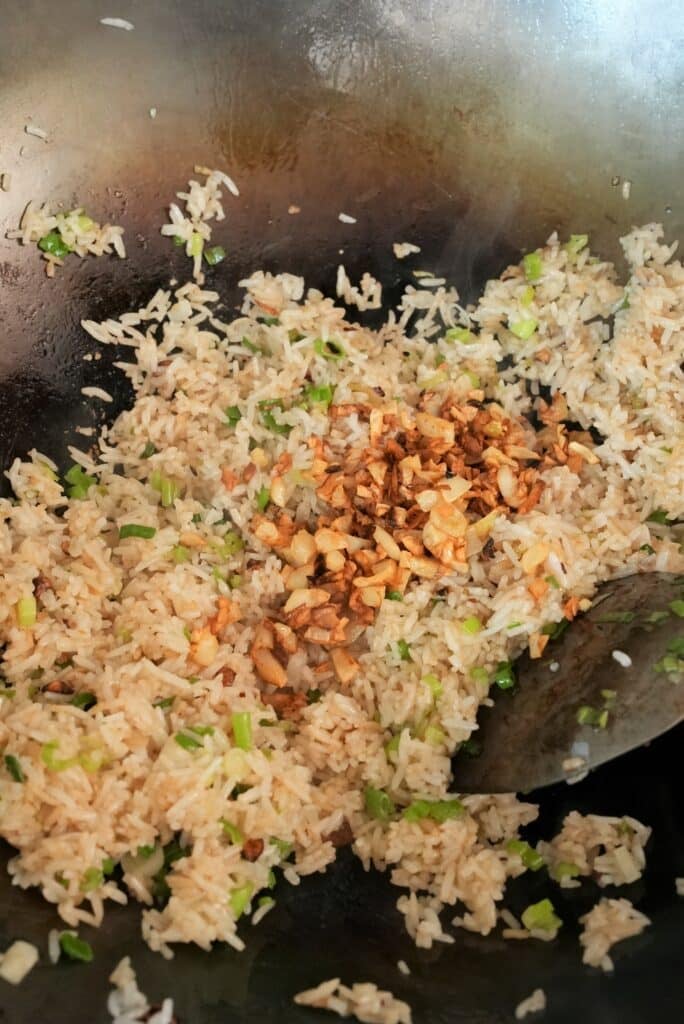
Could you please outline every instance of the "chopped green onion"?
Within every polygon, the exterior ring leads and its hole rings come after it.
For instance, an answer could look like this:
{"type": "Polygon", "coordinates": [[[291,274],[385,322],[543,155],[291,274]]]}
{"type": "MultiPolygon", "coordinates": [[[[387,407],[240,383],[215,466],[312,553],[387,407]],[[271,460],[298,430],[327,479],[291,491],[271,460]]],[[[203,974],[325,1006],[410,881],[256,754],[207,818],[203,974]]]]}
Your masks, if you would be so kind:
{"type": "Polygon", "coordinates": [[[510,661],[499,662],[494,671],[492,681],[501,689],[506,690],[513,689],[516,684],[516,678],[513,666],[510,661]]]}
{"type": "Polygon", "coordinates": [[[669,522],[669,518],[665,509],[661,508],[657,508],[648,516],[646,521],[663,525],[667,525],[669,522]]]}
{"type": "Polygon", "coordinates": [[[20,599],[17,603],[16,608],[17,620],[19,627],[24,629],[33,627],[37,620],[37,602],[35,596],[31,596],[20,599]]]}
{"type": "Polygon", "coordinates": [[[561,585],[555,575],[549,575],[545,577],[546,582],[554,589],[561,589],[561,585]]]}
{"type": "Polygon", "coordinates": [[[548,636],[552,639],[556,639],[562,635],[569,625],[568,619],[562,619],[558,621],[546,623],[541,629],[541,633],[548,636]]]}
{"type": "Polygon", "coordinates": [[[144,844],[138,847],[137,851],[137,855],[144,860],[148,859],[152,856],[156,849],[155,845],[144,844]]]}
{"type": "Polygon", "coordinates": [[[224,557],[229,558],[243,550],[244,546],[244,542],[238,532],[234,530],[229,530],[224,534],[220,548],[218,549],[224,557]]]}
{"type": "Polygon", "coordinates": [[[470,330],[464,327],[454,327],[446,330],[444,337],[446,341],[451,343],[457,341],[463,344],[471,344],[477,342],[478,339],[474,336],[470,330]]]}
{"type": "Polygon", "coordinates": [[[258,406],[262,421],[265,427],[277,435],[288,436],[293,428],[288,424],[282,424],[277,421],[271,409],[277,409],[284,412],[284,404],[281,398],[259,401],[258,406]]]}
{"type": "Polygon", "coordinates": [[[578,877],[581,873],[580,868],[574,863],[570,862],[560,861],[550,869],[550,874],[556,881],[560,881],[565,878],[573,878],[578,877]]]}
{"type": "Polygon", "coordinates": [[[280,319],[276,316],[269,315],[265,315],[260,318],[262,323],[267,326],[275,326],[280,325],[280,319]]]}
{"type": "Polygon", "coordinates": [[[534,282],[540,279],[543,269],[543,264],[541,256],[538,252],[527,253],[523,258],[523,267],[526,279],[530,282],[534,282]]]}
{"type": "Polygon", "coordinates": [[[105,754],[100,748],[95,750],[82,752],[77,759],[78,764],[89,774],[93,774],[100,770],[105,761],[105,754]]]}
{"type": "Polygon", "coordinates": [[[473,635],[479,633],[482,628],[482,622],[475,616],[468,616],[461,624],[461,628],[466,634],[473,635]]]}
{"type": "Polygon", "coordinates": [[[76,694],[71,700],[70,704],[84,711],[87,711],[97,703],[97,697],[91,692],[85,691],[76,694]]]}
{"type": "Polygon", "coordinates": [[[530,306],[534,300],[535,296],[535,292],[532,285],[528,285],[523,291],[520,296],[519,301],[521,306],[526,307],[530,306]]]}
{"type": "Polygon", "coordinates": [[[443,695],[443,687],[437,676],[433,674],[428,674],[422,678],[421,682],[425,684],[430,690],[434,699],[436,700],[443,695]]]}
{"type": "Polygon", "coordinates": [[[322,404],[328,406],[332,403],[335,389],[335,385],[311,385],[306,388],[304,392],[306,399],[312,404],[322,404]]]}
{"type": "Polygon", "coordinates": [[[236,919],[240,917],[248,906],[250,902],[254,886],[250,883],[247,883],[234,889],[231,893],[229,899],[231,908],[236,919]]]}
{"type": "Polygon", "coordinates": [[[161,482],[160,491],[162,508],[163,507],[167,508],[172,506],[179,493],[179,487],[176,482],[167,478],[163,478],[161,482]]]}
{"type": "Polygon", "coordinates": [[[538,325],[538,321],[533,318],[529,318],[516,321],[509,322],[509,330],[517,337],[522,340],[527,340],[536,332],[538,325]]]}
{"type": "Polygon", "coordinates": [[[248,751],[252,749],[252,721],[250,712],[234,712],[231,717],[231,722],[234,741],[236,746],[244,751],[248,751]]]}
{"type": "Polygon", "coordinates": [[[78,763],[76,758],[59,759],[56,755],[59,745],[59,741],[53,740],[42,745],[40,755],[42,761],[49,770],[59,772],[66,770],[78,763]]]}
{"type": "Polygon", "coordinates": [[[187,751],[193,751],[202,747],[202,743],[197,739],[184,733],[177,733],[174,737],[176,743],[187,751]]]}
{"type": "Polygon", "coordinates": [[[669,603],[669,608],[676,616],[680,618],[684,618],[684,599],[678,599],[673,601],[669,603]]]}
{"type": "Polygon", "coordinates": [[[342,360],[346,355],[344,348],[338,343],[329,339],[325,341],[321,338],[314,339],[313,347],[316,354],[330,360],[342,360]]]}
{"type": "Polygon", "coordinates": [[[147,459],[157,453],[157,449],[155,445],[149,440],[145,445],[145,446],[141,453],[141,459],[147,459]]]}
{"type": "Polygon", "coordinates": [[[384,745],[384,749],[387,759],[391,761],[391,757],[398,752],[401,737],[401,733],[397,733],[384,745]]]}
{"type": "Polygon", "coordinates": [[[183,238],[177,235],[173,235],[173,244],[177,247],[185,246],[186,242],[183,238]]]}
{"type": "Polygon", "coordinates": [[[367,813],[373,818],[382,822],[388,822],[395,812],[395,805],[387,793],[382,790],[369,786],[364,789],[364,802],[367,813]]]}
{"type": "Polygon", "coordinates": [[[532,871],[538,871],[544,864],[544,859],[540,854],[525,841],[517,839],[511,839],[506,844],[506,848],[508,852],[518,855],[526,868],[532,871]]]}
{"type": "Polygon", "coordinates": [[[608,712],[606,709],[600,710],[588,705],[582,705],[578,710],[576,716],[577,722],[581,725],[589,725],[596,728],[605,728],[608,721],[608,712]]]}
{"type": "Polygon", "coordinates": [[[265,354],[264,350],[249,340],[245,335],[241,340],[242,345],[249,351],[254,354],[265,354]]]}
{"type": "Polygon", "coordinates": [[[443,353],[438,352],[435,356],[434,364],[436,369],[437,368],[446,362],[446,358],[443,353]]]}
{"type": "Polygon", "coordinates": [[[638,549],[648,555],[655,555],[655,550],[650,544],[646,543],[638,549]]]}
{"type": "Polygon", "coordinates": [[[322,699],[322,693],[320,689],[316,688],[312,688],[307,690],[306,695],[308,705],[312,704],[317,703],[322,699]]]}
{"type": "Polygon", "coordinates": [[[168,697],[162,698],[154,702],[153,706],[160,709],[165,710],[170,709],[173,705],[174,701],[174,697],[168,697]]]}
{"type": "Polygon", "coordinates": [[[209,248],[204,251],[204,257],[207,263],[211,266],[215,266],[224,260],[226,255],[225,249],[221,246],[215,246],[209,248]]]}
{"type": "Polygon", "coordinates": [[[675,638],[669,643],[667,648],[669,653],[684,656],[684,636],[680,636],[675,638]]]}
{"type": "Polygon", "coordinates": [[[80,886],[80,890],[85,893],[91,892],[97,889],[104,884],[104,873],[102,869],[93,867],[85,870],[80,886]]]}
{"type": "Polygon", "coordinates": [[[189,245],[189,255],[193,257],[201,256],[204,244],[204,240],[199,233],[193,231],[189,245]]]}
{"type": "Polygon", "coordinates": [[[182,631],[184,636],[186,640],[190,643],[192,634],[190,628],[186,625],[185,624],[182,631]]]}
{"type": "Polygon", "coordinates": [[[271,837],[269,843],[277,849],[281,860],[286,860],[292,852],[293,848],[293,843],[276,837],[271,837]]]}
{"type": "Polygon", "coordinates": [[[70,485],[67,489],[67,496],[71,499],[86,499],[89,488],[97,482],[96,478],[87,474],[80,465],[74,464],[65,475],[65,481],[70,485]]]}
{"type": "Polygon", "coordinates": [[[244,843],[244,835],[238,827],[232,823],[224,819],[220,821],[224,834],[230,838],[231,842],[235,845],[242,846],[244,843]]]}
{"type": "Polygon", "coordinates": [[[669,618],[669,612],[662,610],[658,610],[651,613],[644,618],[644,624],[657,625],[665,621],[669,618]]]}
{"type": "Polygon", "coordinates": [[[432,746],[439,746],[445,742],[446,737],[443,731],[434,725],[429,725],[425,728],[423,738],[425,742],[432,746]]]}
{"type": "Polygon", "coordinates": [[[654,670],[659,673],[678,675],[684,672],[684,657],[681,657],[674,653],[669,653],[654,664],[654,670]]]}
{"type": "Polygon", "coordinates": [[[584,234],[571,234],[569,241],[563,246],[564,249],[571,258],[578,255],[581,250],[586,247],[588,240],[588,235],[584,234]]]}
{"type": "Polygon", "coordinates": [[[273,905],[275,904],[275,900],[271,897],[267,895],[258,898],[258,906],[261,907],[273,905]]]}
{"type": "Polygon", "coordinates": [[[92,962],[94,954],[92,948],[89,943],[81,939],[75,934],[71,932],[62,932],[59,936],[59,942],[62,952],[69,958],[73,960],[88,963],[92,962]]]}
{"type": "Polygon", "coordinates": [[[488,686],[490,682],[490,674],[483,666],[474,666],[469,670],[469,674],[472,679],[479,684],[487,685],[488,686]]]}
{"type": "Polygon", "coordinates": [[[55,256],[59,258],[63,258],[71,252],[72,248],[66,244],[58,230],[52,230],[38,241],[38,247],[44,252],[55,256]]]}
{"type": "Polygon", "coordinates": [[[92,230],[95,225],[94,220],[87,215],[81,214],[76,217],[78,227],[80,231],[84,232],[88,232],[92,230]]]}
{"type": "Polygon", "coordinates": [[[411,655],[410,645],[405,639],[400,639],[397,643],[397,649],[399,656],[402,661],[408,661],[412,660],[411,655]]]}
{"type": "Polygon", "coordinates": [[[202,736],[213,735],[215,730],[213,726],[209,725],[201,725],[197,724],[195,725],[188,726],[191,732],[195,733],[197,735],[202,736]]]}
{"type": "Polygon", "coordinates": [[[241,420],[242,416],[241,412],[238,406],[233,405],[226,408],[225,413],[228,424],[233,427],[241,420]]]}
{"type": "Polygon", "coordinates": [[[4,756],[4,762],[8,772],[15,782],[22,783],[26,781],[26,778],[20,763],[16,756],[10,754],[4,756]]]}
{"type": "Polygon", "coordinates": [[[267,887],[271,889],[275,888],[276,882],[276,877],[274,872],[271,868],[268,873],[267,880],[267,887]]]}
{"type": "Polygon", "coordinates": [[[112,874],[115,870],[116,864],[113,858],[109,857],[105,857],[105,858],[102,862],[102,872],[104,876],[108,876],[112,874]]]}
{"type": "Polygon", "coordinates": [[[452,799],[431,801],[427,800],[415,800],[403,810],[403,816],[407,821],[415,822],[427,818],[443,823],[448,820],[462,817],[465,812],[465,807],[459,799],[452,799]]]}
{"type": "Polygon", "coordinates": [[[403,601],[403,596],[401,592],[396,590],[390,590],[386,592],[385,599],[392,601],[403,601]]]}
{"type": "Polygon", "coordinates": [[[633,621],[635,617],[635,613],[631,611],[617,611],[613,612],[607,612],[597,620],[600,623],[622,623],[627,624],[633,621]]]}
{"type": "Polygon", "coordinates": [[[152,539],[156,533],[156,528],[149,526],[137,524],[126,524],[119,529],[119,539],[121,540],[133,537],[144,539],[152,539]]]}
{"type": "Polygon", "coordinates": [[[562,925],[562,921],[555,913],[553,905],[550,900],[547,898],[527,907],[522,915],[522,923],[527,930],[555,931],[562,925]]]}
{"type": "Polygon", "coordinates": [[[191,557],[191,553],[189,549],[182,545],[175,545],[171,550],[171,554],[173,561],[177,564],[181,564],[189,561],[191,557]]]}
{"type": "Polygon", "coordinates": [[[264,513],[270,502],[270,489],[264,486],[259,491],[257,495],[257,506],[260,511],[264,513]]]}
{"type": "Polygon", "coordinates": [[[243,580],[240,574],[235,573],[230,575],[227,580],[228,585],[231,590],[239,588],[242,584],[243,580]]]}

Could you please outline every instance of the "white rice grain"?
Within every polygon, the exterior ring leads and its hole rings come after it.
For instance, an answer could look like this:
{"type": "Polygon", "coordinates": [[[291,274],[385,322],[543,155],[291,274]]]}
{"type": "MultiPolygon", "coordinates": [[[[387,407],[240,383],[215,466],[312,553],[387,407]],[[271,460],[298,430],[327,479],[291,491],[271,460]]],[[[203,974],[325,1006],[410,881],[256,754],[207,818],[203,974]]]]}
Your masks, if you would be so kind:
{"type": "Polygon", "coordinates": [[[522,1020],[531,1013],[539,1013],[545,1010],[547,1004],[545,992],[541,988],[537,988],[525,999],[520,1002],[515,1010],[515,1016],[516,1020],[522,1020]]]}
{"type": "Polygon", "coordinates": [[[624,652],[618,649],[614,649],[612,652],[612,657],[622,668],[628,668],[632,666],[632,660],[630,656],[624,652]]]}
{"type": "Polygon", "coordinates": [[[86,386],[81,389],[81,394],[87,397],[98,398],[106,402],[112,402],[113,398],[111,394],[102,388],[95,386],[86,386]]]}
{"type": "Polygon", "coordinates": [[[105,26],[128,31],[132,31],[134,28],[134,24],[126,19],[115,17],[106,17],[100,19],[100,23],[105,26]]]}

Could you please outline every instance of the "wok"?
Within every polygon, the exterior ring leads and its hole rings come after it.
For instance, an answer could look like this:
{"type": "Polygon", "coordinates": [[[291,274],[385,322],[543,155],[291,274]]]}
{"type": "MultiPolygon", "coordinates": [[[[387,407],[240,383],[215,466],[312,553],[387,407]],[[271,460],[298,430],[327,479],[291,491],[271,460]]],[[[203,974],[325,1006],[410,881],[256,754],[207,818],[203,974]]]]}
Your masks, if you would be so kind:
{"type": "MultiPolygon", "coordinates": [[[[117,0],[116,4],[2,0],[0,10],[0,170],[12,174],[11,192],[0,194],[0,462],[3,468],[34,445],[64,464],[75,423],[97,425],[99,414],[79,389],[96,383],[112,392],[111,418],[132,399],[108,349],[97,362],[81,358],[92,346],[77,322],[120,314],[187,269],[183,255],[158,234],[164,208],[198,163],[227,169],[242,189],[214,236],[229,254],[209,279],[229,304],[236,300],[236,280],[255,267],[305,274],[308,283],[331,291],[341,251],[351,275],[370,268],[395,296],[409,272],[392,258],[391,242],[410,240],[422,245],[421,266],[449,275],[466,299],[522,249],[539,244],[552,230],[589,232],[598,250],[615,257],[617,236],[635,223],[664,219],[670,239],[682,234],[684,10],[676,1],[496,0],[310,0],[144,0],[117,0]],[[73,260],[49,282],[36,251],[3,240],[30,197],[83,205],[97,218],[125,225],[128,260],[73,260]],[[101,26],[102,16],[129,18],[133,32],[101,26]],[[26,123],[46,129],[48,142],[24,134],[26,123]],[[356,217],[356,225],[339,222],[340,210],[356,217]]],[[[565,924],[558,944],[513,943],[459,932],[454,945],[418,952],[404,933],[387,878],[365,873],[347,850],[327,874],[278,893],[278,906],[258,928],[243,927],[247,951],[179,949],[171,965],[147,951],[139,937],[138,909],[110,909],[100,933],[87,934],[97,953],[92,966],[47,965],[44,936],[58,917],[37,895],[0,882],[0,949],[17,936],[38,942],[43,962],[17,990],[0,983],[1,1024],[104,1024],[108,972],[128,951],[151,1000],[173,995],[180,1024],[311,1021],[315,1013],[292,1005],[291,994],[331,976],[375,982],[411,1002],[418,1023],[511,1021],[513,1007],[539,985],[548,992],[547,1024],[680,1020],[684,994],[679,949],[684,933],[684,904],[675,896],[673,878],[684,873],[683,818],[677,755],[684,734],[680,729],[572,787],[557,787],[543,793],[539,834],[551,834],[569,809],[634,815],[655,828],[644,879],[623,892],[654,919],[652,929],[615,952],[616,975],[607,978],[580,965],[576,920],[599,896],[593,885],[553,894],[565,924]],[[397,972],[399,957],[411,965],[410,977],[397,972]]],[[[508,904],[516,911],[548,891],[544,880],[535,876],[512,885],[508,904]]]]}

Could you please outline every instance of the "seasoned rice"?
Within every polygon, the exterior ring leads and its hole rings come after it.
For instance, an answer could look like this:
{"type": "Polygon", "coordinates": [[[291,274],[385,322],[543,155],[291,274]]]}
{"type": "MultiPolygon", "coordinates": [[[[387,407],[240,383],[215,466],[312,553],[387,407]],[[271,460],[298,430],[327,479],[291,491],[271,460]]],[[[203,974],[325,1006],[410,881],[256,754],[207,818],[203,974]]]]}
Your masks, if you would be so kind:
{"type": "MultiPolygon", "coordinates": [[[[410,288],[379,332],[351,322],[342,309],[294,275],[249,274],[241,314],[227,323],[217,313],[218,294],[205,287],[193,237],[210,238],[210,220],[222,220],[221,185],[238,192],[228,176],[199,167],[206,183],[192,181],[162,231],[183,239],[197,280],[154,295],[141,310],[82,327],[98,342],[127,348],[120,366],[136,390],[135,405],[101,433],[97,450],[71,453],[76,467],[64,486],[49,461],[35,451],[7,471],[17,501],[0,500],[0,641],[4,646],[0,711],[2,835],[18,850],[8,869],[20,887],[38,886],[70,927],[103,922],[107,901],[143,903],[142,931],[151,948],[169,957],[176,942],[244,944],[238,921],[259,916],[258,901],[278,875],[294,886],[307,874],[324,871],[347,842],[367,869],[388,870],[408,932],[419,946],[453,942],[441,911],[454,907],[453,925],[486,935],[496,926],[507,881],[525,869],[508,845],[537,816],[537,808],[508,794],[459,797],[449,756],[474,733],[498,663],[545,648],[544,626],[585,609],[601,581],[634,571],[683,570],[675,532],[648,516],[680,518],[684,510],[682,267],[653,224],[622,239],[632,272],[625,290],[611,265],[549,239],[531,298],[522,267],[511,267],[466,311],[452,287],[410,288]],[[536,432],[526,418],[534,411],[542,423],[536,432]]],[[[552,867],[568,860],[601,884],[626,884],[641,875],[649,829],[635,820],[570,815],[544,854],[552,867]]],[[[367,985],[345,988],[335,979],[311,993],[364,1020],[409,1020],[409,1007],[367,985]]],[[[604,940],[636,922],[617,900],[587,918],[585,960],[605,963],[604,940]]],[[[22,224],[25,242],[39,229],[22,224]]]]}
{"type": "Polygon", "coordinates": [[[616,899],[603,898],[585,915],[580,920],[584,927],[580,935],[580,943],[583,948],[583,963],[600,968],[605,972],[613,971],[614,965],[609,952],[613,945],[626,939],[638,935],[651,923],[648,917],[635,909],[630,901],[624,898],[616,899]]]}
{"type": "Polygon", "coordinates": [[[355,983],[350,987],[341,983],[338,977],[321,983],[315,988],[298,993],[294,998],[296,1004],[328,1010],[346,1018],[352,1016],[366,1024],[411,1024],[412,1019],[411,1010],[407,1003],[394,997],[391,992],[381,990],[371,983],[355,983]]]}

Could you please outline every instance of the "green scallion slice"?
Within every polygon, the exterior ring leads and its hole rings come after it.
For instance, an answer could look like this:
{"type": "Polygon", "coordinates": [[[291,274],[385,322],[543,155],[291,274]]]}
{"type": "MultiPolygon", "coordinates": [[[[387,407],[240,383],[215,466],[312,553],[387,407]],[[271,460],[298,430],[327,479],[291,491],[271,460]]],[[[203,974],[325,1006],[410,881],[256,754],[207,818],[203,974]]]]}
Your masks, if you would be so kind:
{"type": "Polygon", "coordinates": [[[14,781],[20,783],[24,783],[26,778],[18,758],[15,756],[7,753],[4,757],[4,762],[8,772],[14,781]]]}
{"type": "Polygon", "coordinates": [[[536,332],[538,325],[538,321],[533,317],[510,322],[508,326],[510,331],[518,338],[522,340],[527,340],[536,332]]]}
{"type": "Polygon", "coordinates": [[[51,231],[40,239],[37,244],[41,251],[56,256],[54,257],[62,258],[69,254],[72,250],[63,239],[59,231],[55,229],[51,231]]]}
{"type": "Polygon", "coordinates": [[[506,843],[506,849],[511,853],[518,855],[526,868],[532,871],[537,871],[544,866],[544,858],[524,840],[512,839],[506,843]]]}
{"type": "Polygon", "coordinates": [[[231,717],[231,723],[234,741],[236,746],[244,751],[248,751],[252,749],[252,718],[250,712],[234,712],[231,717]]]}
{"type": "Polygon", "coordinates": [[[523,267],[526,279],[530,282],[537,282],[541,276],[543,269],[543,262],[541,256],[538,252],[527,253],[523,258],[523,267]]]}
{"type": "Polygon", "coordinates": [[[230,905],[236,920],[242,915],[250,903],[254,887],[251,883],[247,883],[232,890],[229,899],[230,905]]]}
{"type": "Polygon", "coordinates": [[[84,711],[87,711],[97,704],[97,698],[93,693],[88,691],[84,691],[74,695],[70,702],[74,706],[84,711]]]}
{"type": "Polygon", "coordinates": [[[37,602],[35,596],[30,596],[19,599],[16,605],[17,622],[19,627],[23,629],[30,628],[34,626],[37,620],[37,602]]]}
{"type": "Polygon", "coordinates": [[[396,590],[390,590],[386,592],[385,597],[386,600],[403,602],[403,596],[401,592],[396,590]]]}
{"type": "Polygon", "coordinates": [[[387,793],[382,790],[369,786],[364,791],[364,802],[367,813],[373,818],[382,822],[388,822],[395,813],[396,810],[395,805],[387,793]]]}
{"type": "Polygon", "coordinates": [[[555,913],[553,905],[549,899],[545,898],[538,902],[527,907],[523,913],[521,919],[525,928],[531,931],[539,930],[548,932],[555,931],[562,925],[562,921],[555,913]]]}
{"type": "Polygon", "coordinates": [[[437,676],[431,673],[422,678],[421,682],[425,684],[430,690],[434,699],[436,700],[443,695],[443,686],[437,676]]]}
{"type": "Polygon", "coordinates": [[[149,526],[138,524],[126,524],[119,528],[119,540],[130,538],[151,539],[156,535],[156,528],[149,526]]]}
{"type": "Polygon", "coordinates": [[[446,330],[444,337],[447,342],[452,342],[457,341],[462,344],[470,344],[475,343],[478,339],[474,336],[470,330],[464,327],[454,327],[446,330]]]}
{"type": "Polygon", "coordinates": [[[461,627],[464,632],[469,635],[474,635],[480,632],[482,625],[480,619],[475,616],[469,616],[461,623],[461,627]]]}
{"type": "Polygon", "coordinates": [[[412,661],[410,644],[404,639],[400,639],[397,643],[397,651],[401,661],[412,661]]]}
{"type": "Polygon", "coordinates": [[[516,684],[516,678],[514,669],[511,661],[503,661],[498,663],[493,674],[492,680],[500,689],[507,690],[513,689],[516,684]]]}
{"type": "Polygon", "coordinates": [[[257,495],[257,507],[259,511],[264,512],[270,503],[270,489],[264,486],[259,491],[257,495]]]}
{"type": "Polygon", "coordinates": [[[225,413],[226,419],[229,425],[233,427],[241,420],[242,416],[241,412],[238,406],[233,405],[226,408],[225,413]]]}
{"type": "Polygon", "coordinates": [[[175,734],[174,738],[175,742],[186,751],[193,751],[202,747],[201,740],[182,732],[175,734]]]}
{"type": "Polygon", "coordinates": [[[72,932],[62,932],[59,937],[59,943],[62,951],[69,959],[86,963],[92,962],[94,954],[92,948],[89,943],[81,939],[72,932]]]}
{"type": "Polygon", "coordinates": [[[272,846],[276,847],[279,853],[281,860],[286,860],[292,852],[294,843],[274,837],[271,837],[269,841],[272,846]]]}
{"type": "Polygon", "coordinates": [[[148,441],[142,451],[140,457],[143,459],[148,459],[153,455],[157,453],[157,449],[155,445],[150,441],[148,441]]]}
{"type": "Polygon", "coordinates": [[[204,257],[207,263],[211,266],[215,266],[224,260],[226,256],[225,249],[221,246],[216,246],[208,248],[204,252],[204,257]]]}
{"type": "Polygon", "coordinates": [[[337,342],[330,339],[324,341],[321,337],[314,340],[313,346],[316,354],[326,359],[337,361],[345,358],[346,353],[343,347],[337,342]]]}
{"type": "Polygon", "coordinates": [[[104,884],[104,871],[100,868],[91,867],[85,871],[79,887],[82,892],[86,893],[94,891],[104,884]]]}
{"type": "Polygon", "coordinates": [[[240,846],[244,845],[244,835],[238,827],[232,823],[224,819],[221,819],[221,824],[224,834],[229,837],[232,844],[240,846]]]}
{"type": "Polygon", "coordinates": [[[428,818],[443,824],[445,821],[462,817],[465,812],[465,807],[457,798],[432,801],[426,800],[415,800],[404,809],[403,816],[406,820],[413,822],[428,818]]]}

